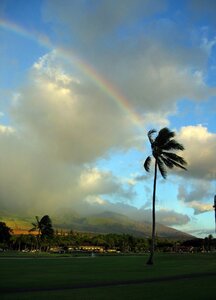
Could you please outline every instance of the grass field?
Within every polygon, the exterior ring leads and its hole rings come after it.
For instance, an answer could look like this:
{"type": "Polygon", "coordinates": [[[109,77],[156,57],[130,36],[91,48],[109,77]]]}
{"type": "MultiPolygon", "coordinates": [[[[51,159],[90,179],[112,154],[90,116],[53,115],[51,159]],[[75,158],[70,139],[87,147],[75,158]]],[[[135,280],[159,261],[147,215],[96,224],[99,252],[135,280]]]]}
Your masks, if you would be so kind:
{"type": "Polygon", "coordinates": [[[216,299],[216,254],[157,254],[155,257],[155,266],[147,266],[145,263],[148,256],[99,256],[93,257],[35,256],[30,255],[14,256],[6,256],[3,253],[0,257],[1,270],[0,275],[0,299],[5,300],[14,299],[18,300],[33,299],[107,299],[168,299],[176,300],[181,299],[207,299],[216,299]]]}

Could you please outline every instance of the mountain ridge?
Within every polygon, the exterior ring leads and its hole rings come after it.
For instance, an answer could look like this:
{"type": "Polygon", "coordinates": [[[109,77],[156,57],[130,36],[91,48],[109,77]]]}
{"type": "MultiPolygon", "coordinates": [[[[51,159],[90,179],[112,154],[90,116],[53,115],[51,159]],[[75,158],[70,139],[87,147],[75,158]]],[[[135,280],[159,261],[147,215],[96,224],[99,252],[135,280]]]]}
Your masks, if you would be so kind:
{"type": "MultiPolygon", "coordinates": [[[[138,237],[144,237],[149,238],[151,235],[151,223],[146,221],[136,221],[128,217],[128,216],[110,211],[105,211],[98,214],[94,214],[86,216],[82,216],[80,219],[76,216],[75,220],[71,219],[71,224],[64,223],[64,229],[66,224],[68,229],[73,228],[75,230],[88,232],[101,233],[131,234],[138,237]]],[[[196,238],[194,236],[167,226],[157,223],[156,226],[156,235],[159,237],[183,240],[187,239],[196,238]]],[[[56,218],[55,225],[56,223],[57,227],[62,228],[62,223],[58,223],[56,218]]]]}
{"type": "MultiPolygon", "coordinates": [[[[117,213],[110,211],[104,211],[104,212],[96,214],[82,216],[75,212],[70,212],[58,214],[50,215],[53,225],[54,229],[63,230],[72,230],[82,232],[89,232],[99,234],[106,234],[110,233],[123,234],[129,234],[133,235],[137,237],[142,237],[147,238],[151,237],[151,223],[146,221],[136,221],[123,214],[117,213]]],[[[8,226],[12,228],[15,234],[17,234],[22,231],[22,233],[27,232],[32,226],[32,222],[34,222],[35,217],[20,217],[13,215],[8,215],[5,213],[1,214],[0,221],[4,221],[8,226]]],[[[157,223],[156,224],[156,234],[158,237],[170,239],[183,240],[195,238],[194,236],[167,226],[157,223]]]]}

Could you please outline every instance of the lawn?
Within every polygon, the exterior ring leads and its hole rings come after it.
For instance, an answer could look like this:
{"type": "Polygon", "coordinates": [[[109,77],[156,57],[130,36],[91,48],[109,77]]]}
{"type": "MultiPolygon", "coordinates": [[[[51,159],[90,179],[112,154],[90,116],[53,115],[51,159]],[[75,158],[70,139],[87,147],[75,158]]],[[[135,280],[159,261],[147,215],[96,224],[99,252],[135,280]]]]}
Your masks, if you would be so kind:
{"type": "Polygon", "coordinates": [[[15,299],[73,299],[146,299],[144,300],[153,299],[187,299],[216,299],[216,254],[157,254],[155,258],[155,266],[146,266],[147,256],[105,256],[87,257],[41,256],[31,256],[27,255],[21,256],[0,257],[1,268],[0,277],[0,299],[4,300],[15,299]]]}

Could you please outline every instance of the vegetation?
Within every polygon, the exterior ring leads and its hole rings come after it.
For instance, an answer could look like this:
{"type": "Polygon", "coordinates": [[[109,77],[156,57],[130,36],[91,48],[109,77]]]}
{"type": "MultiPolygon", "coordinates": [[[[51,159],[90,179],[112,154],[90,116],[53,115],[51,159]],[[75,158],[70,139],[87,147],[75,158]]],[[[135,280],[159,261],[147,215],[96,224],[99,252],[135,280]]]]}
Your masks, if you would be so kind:
{"type": "Polygon", "coordinates": [[[43,239],[48,238],[52,238],[54,235],[54,231],[52,226],[52,222],[49,216],[47,215],[46,215],[42,217],[40,221],[38,216],[34,217],[36,218],[36,222],[31,224],[34,226],[31,230],[30,228],[30,232],[34,231],[38,231],[38,235],[43,239]]]}
{"type": "MultiPolygon", "coordinates": [[[[153,194],[152,205],[152,237],[150,255],[147,264],[153,265],[153,260],[155,244],[155,227],[156,223],[155,218],[155,209],[156,191],[157,173],[158,168],[163,178],[166,178],[167,174],[166,168],[172,169],[174,166],[181,168],[185,170],[186,161],[180,156],[173,152],[174,151],[184,150],[183,144],[178,143],[174,138],[176,133],[172,131],[165,127],[165,128],[161,129],[156,137],[157,138],[153,138],[153,134],[157,131],[153,129],[148,132],[148,136],[151,146],[152,151],[152,155],[155,159],[154,172],[153,194]]],[[[150,172],[151,157],[152,156],[148,156],[144,163],[144,167],[147,172],[150,172]]]]}
{"type": "MultiPolygon", "coordinates": [[[[20,299],[84,299],[156,299],[185,299],[215,299],[216,261],[215,253],[197,254],[161,254],[155,253],[155,260],[159,262],[157,268],[150,268],[147,266],[143,266],[143,256],[97,256],[93,258],[78,259],[67,257],[59,259],[54,258],[38,257],[34,259],[1,259],[0,287],[0,292],[3,300],[20,299]]],[[[27,257],[31,254],[24,253],[27,257]]]]}
{"type": "Polygon", "coordinates": [[[29,230],[29,232],[36,231],[38,231],[37,240],[37,250],[39,246],[41,249],[41,243],[46,244],[47,249],[49,248],[51,240],[53,239],[54,235],[54,230],[52,226],[52,222],[49,216],[48,215],[44,215],[40,221],[38,216],[35,217],[37,222],[33,223],[32,222],[33,228],[29,230]]]}
{"type": "MultiPolygon", "coordinates": [[[[102,234],[78,232],[72,230],[68,231],[54,231],[50,217],[46,215],[40,220],[36,216],[36,223],[33,223],[33,228],[31,229],[29,234],[12,234],[12,230],[3,222],[0,222],[0,251],[8,250],[6,251],[12,250],[22,252],[41,252],[64,253],[100,252],[119,253],[145,253],[150,251],[151,239],[138,237],[128,234],[117,234],[113,233],[107,234],[102,234]],[[37,230],[36,235],[31,233],[37,230]]],[[[194,239],[181,241],[158,237],[155,238],[155,243],[154,247],[157,252],[208,252],[215,251],[216,247],[216,239],[214,239],[212,235],[210,235],[203,239],[194,239]]]]}
{"type": "MultiPolygon", "coordinates": [[[[52,239],[45,239],[40,241],[40,247],[38,248],[37,236],[31,234],[25,235],[13,235],[7,245],[5,249],[23,252],[37,252],[74,253],[90,252],[131,253],[145,253],[149,252],[151,240],[150,239],[140,238],[125,234],[95,234],[75,232],[72,231],[68,232],[60,232],[56,231],[52,239]]],[[[169,240],[164,238],[156,238],[155,251],[158,252],[207,252],[214,251],[216,247],[216,239],[211,239],[207,238],[203,239],[197,239],[182,241],[169,240]]]]}
{"type": "Polygon", "coordinates": [[[11,238],[12,234],[12,229],[7,226],[6,223],[2,222],[0,222],[0,243],[2,247],[5,247],[9,242],[11,238]]]}

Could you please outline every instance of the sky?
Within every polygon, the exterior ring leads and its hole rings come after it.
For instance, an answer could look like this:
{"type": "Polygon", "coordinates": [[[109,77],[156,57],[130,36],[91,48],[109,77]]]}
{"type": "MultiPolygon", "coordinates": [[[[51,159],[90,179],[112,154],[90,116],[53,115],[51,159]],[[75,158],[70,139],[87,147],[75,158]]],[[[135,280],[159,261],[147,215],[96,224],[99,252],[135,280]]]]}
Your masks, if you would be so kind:
{"type": "Polygon", "coordinates": [[[110,211],[124,214],[135,220],[151,221],[153,169],[147,174],[143,167],[144,160],[151,152],[147,135],[148,130],[154,128],[158,131],[165,126],[176,132],[176,139],[184,145],[185,149],[181,154],[188,163],[188,171],[174,169],[168,172],[166,181],[159,175],[157,188],[156,211],[156,221],[199,237],[214,234],[215,226],[213,206],[213,199],[216,192],[216,101],[216,2],[209,0],[170,1],[166,0],[91,0],[0,0],[0,211],[21,216],[52,215],[77,212],[82,215],[94,214],[110,211]]]}

